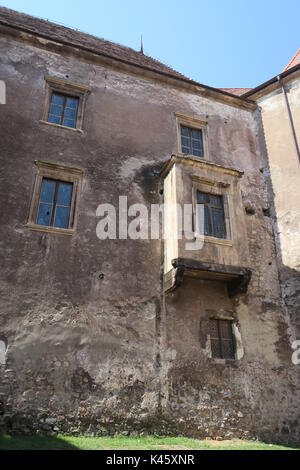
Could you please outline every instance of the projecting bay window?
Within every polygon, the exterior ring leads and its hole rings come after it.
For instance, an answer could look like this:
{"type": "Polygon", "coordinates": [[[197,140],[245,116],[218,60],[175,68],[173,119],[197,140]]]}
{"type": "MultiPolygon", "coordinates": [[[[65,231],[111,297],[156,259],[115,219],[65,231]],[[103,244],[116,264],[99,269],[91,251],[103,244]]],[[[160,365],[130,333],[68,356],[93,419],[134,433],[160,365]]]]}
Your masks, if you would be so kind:
{"type": "Polygon", "coordinates": [[[221,195],[204,193],[204,192],[197,191],[197,204],[204,205],[204,235],[213,237],[217,238],[226,239],[226,227],[224,209],[223,196],[221,195]]]}
{"type": "Polygon", "coordinates": [[[36,176],[28,223],[28,227],[34,230],[72,235],[75,231],[76,227],[81,186],[84,173],[83,168],[67,166],[58,163],[41,161],[36,161],[35,164],[38,168],[38,172],[36,176]]]}

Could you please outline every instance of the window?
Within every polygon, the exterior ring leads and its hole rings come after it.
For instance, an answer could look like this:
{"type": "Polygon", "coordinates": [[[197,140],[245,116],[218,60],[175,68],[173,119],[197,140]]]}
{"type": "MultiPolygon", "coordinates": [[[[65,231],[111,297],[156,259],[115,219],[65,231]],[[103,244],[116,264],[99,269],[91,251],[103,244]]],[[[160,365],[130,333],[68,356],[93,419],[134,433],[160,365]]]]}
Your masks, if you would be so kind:
{"type": "Polygon", "coordinates": [[[39,170],[35,180],[34,190],[31,205],[28,224],[29,228],[35,230],[59,233],[72,235],[75,231],[78,213],[78,209],[82,178],[84,174],[84,170],[78,167],[67,166],[57,163],[52,162],[36,161],[35,164],[39,170]]]}
{"type": "Polygon", "coordinates": [[[224,208],[223,197],[216,194],[210,194],[197,191],[197,204],[204,204],[204,234],[211,237],[222,238],[226,238],[226,228],[224,212],[224,208]]]}
{"type": "Polygon", "coordinates": [[[210,319],[210,332],[211,350],[213,358],[226,359],[236,359],[236,345],[235,338],[233,332],[233,322],[230,320],[210,319]]]}
{"type": "Polygon", "coordinates": [[[65,126],[67,127],[76,128],[77,115],[78,111],[79,98],[56,93],[52,92],[50,107],[49,109],[48,122],[65,126]]]}
{"type": "Polygon", "coordinates": [[[88,86],[75,83],[62,79],[47,76],[45,77],[46,91],[46,96],[41,122],[43,124],[47,124],[51,126],[59,126],[65,129],[80,132],[82,132],[83,120],[84,112],[88,95],[91,90],[88,86]]]}
{"type": "Polygon", "coordinates": [[[200,157],[204,156],[203,148],[203,144],[202,129],[195,129],[187,127],[182,125],[180,126],[181,132],[181,147],[182,153],[196,156],[200,157]]]}
{"type": "Polygon", "coordinates": [[[70,183],[43,178],[36,224],[63,228],[68,228],[73,188],[73,184],[70,183]]]}

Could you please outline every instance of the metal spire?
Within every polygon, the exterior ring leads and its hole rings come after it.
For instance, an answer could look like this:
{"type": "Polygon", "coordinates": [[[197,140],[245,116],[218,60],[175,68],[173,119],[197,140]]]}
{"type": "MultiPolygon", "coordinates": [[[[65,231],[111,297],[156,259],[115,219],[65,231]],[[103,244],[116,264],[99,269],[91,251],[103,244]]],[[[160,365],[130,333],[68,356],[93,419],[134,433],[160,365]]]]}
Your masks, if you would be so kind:
{"type": "Polygon", "coordinates": [[[144,53],[143,48],[143,37],[141,34],[141,42],[140,53],[143,54],[144,53]]]}

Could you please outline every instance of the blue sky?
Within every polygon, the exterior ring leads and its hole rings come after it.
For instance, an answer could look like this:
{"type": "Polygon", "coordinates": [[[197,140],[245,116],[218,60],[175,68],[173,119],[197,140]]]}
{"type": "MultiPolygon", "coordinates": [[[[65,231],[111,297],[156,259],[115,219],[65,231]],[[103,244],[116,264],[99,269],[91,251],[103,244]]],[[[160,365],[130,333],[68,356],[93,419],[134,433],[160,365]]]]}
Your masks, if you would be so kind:
{"type": "Polygon", "coordinates": [[[115,0],[53,0],[49,1],[35,0],[0,0],[0,5],[4,6],[64,24],[112,41],[137,49],[140,45],[140,37],[143,33],[144,52],[176,69],[198,82],[217,87],[253,87],[278,74],[289,61],[300,46],[300,0],[294,0],[115,0]]]}

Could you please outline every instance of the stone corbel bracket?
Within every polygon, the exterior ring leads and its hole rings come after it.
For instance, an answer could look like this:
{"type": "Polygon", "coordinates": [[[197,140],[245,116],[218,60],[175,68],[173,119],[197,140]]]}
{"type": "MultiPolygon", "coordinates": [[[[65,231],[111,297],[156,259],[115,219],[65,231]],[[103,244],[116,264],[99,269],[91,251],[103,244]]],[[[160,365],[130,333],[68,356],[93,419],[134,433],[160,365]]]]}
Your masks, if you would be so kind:
{"type": "Polygon", "coordinates": [[[166,294],[173,291],[180,287],[185,277],[188,278],[226,282],[229,297],[247,293],[249,283],[251,279],[252,273],[249,268],[216,264],[210,263],[205,263],[181,258],[179,258],[172,261],[173,268],[164,276],[164,290],[166,294]]]}

